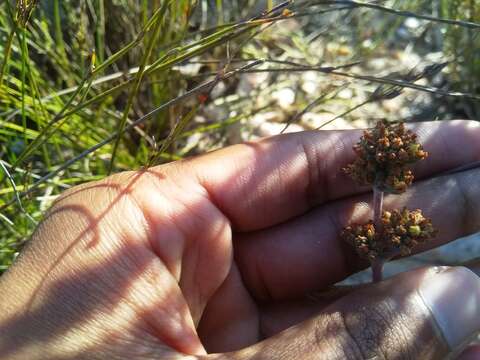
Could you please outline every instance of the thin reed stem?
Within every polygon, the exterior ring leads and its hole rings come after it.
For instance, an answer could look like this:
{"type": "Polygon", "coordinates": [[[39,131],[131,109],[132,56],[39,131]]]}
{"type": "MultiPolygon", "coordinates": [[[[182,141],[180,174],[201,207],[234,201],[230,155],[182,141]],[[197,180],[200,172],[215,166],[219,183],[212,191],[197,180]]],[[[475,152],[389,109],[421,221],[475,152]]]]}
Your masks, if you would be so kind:
{"type": "Polygon", "coordinates": [[[373,260],[371,264],[372,274],[372,282],[375,283],[381,282],[383,279],[383,268],[384,266],[386,261],[382,258],[378,258],[374,260],[373,260]]]}
{"type": "Polygon", "coordinates": [[[383,210],[384,196],[384,192],[378,189],[378,187],[374,186],[373,189],[373,219],[375,227],[378,231],[381,227],[381,221],[383,210]]]}
{"type": "MultiPolygon", "coordinates": [[[[382,226],[382,222],[381,220],[383,212],[384,192],[380,190],[377,186],[373,186],[373,219],[376,233],[381,232],[382,226]]],[[[387,260],[383,257],[379,257],[372,261],[371,265],[372,269],[372,281],[375,283],[379,282],[383,280],[383,267],[387,260]]]]}

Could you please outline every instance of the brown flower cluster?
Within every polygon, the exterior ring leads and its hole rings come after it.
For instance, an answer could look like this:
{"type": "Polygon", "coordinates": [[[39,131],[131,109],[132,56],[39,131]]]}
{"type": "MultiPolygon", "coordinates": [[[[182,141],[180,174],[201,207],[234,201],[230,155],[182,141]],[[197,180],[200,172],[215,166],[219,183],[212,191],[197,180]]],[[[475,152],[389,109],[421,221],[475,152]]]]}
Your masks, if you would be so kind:
{"type": "Polygon", "coordinates": [[[429,218],[424,217],[421,210],[417,210],[411,211],[405,208],[401,211],[395,210],[391,212],[385,211],[383,213],[380,229],[376,229],[373,220],[363,225],[356,224],[346,227],[342,232],[341,237],[354,246],[361,257],[372,261],[380,257],[384,258],[392,257],[400,254],[404,256],[411,254],[412,250],[418,245],[426,242],[434,237],[436,233],[429,218]]]}
{"type": "Polygon", "coordinates": [[[376,186],[380,190],[389,193],[404,193],[413,180],[413,175],[408,166],[415,162],[426,158],[428,154],[417,141],[417,135],[411,131],[406,129],[403,123],[391,125],[385,121],[381,121],[371,130],[365,131],[359,142],[354,146],[354,150],[357,155],[357,159],[343,170],[360,184],[376,186]]]}

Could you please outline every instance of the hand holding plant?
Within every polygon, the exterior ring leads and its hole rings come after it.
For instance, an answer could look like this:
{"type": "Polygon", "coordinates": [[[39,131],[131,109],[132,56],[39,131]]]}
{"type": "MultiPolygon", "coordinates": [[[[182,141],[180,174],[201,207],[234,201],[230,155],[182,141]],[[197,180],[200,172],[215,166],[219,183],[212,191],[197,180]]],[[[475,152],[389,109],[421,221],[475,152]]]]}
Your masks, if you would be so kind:
{"type": "Polygon", "coordinates": [[[357,156],[354,162],[346,167],[344,171],[361,185],[370,185],[373,189],[373,219],[365,224],[354,224],[345,228],[341,234],[342,238],[354,246],[361,257],[369,260],[372,265],[372,275],[374,283],[383,279],[382,271],[384,263],[399,255],[408,256],[414,247],[429,240],[435,235],[435,231],[429,219],[425,218],[419,209],[412,211],[407,209],[388,211],[383,211],[383,201],[384,193],[397,194],[404,193],[412,183],[414,177],[409,165],[426,158],[428,154],[417,141],[417,136],[411,131],[406,129],[403,123],[393,125],[380,121],[373,130],[365,131],[361,139],[353,148],[357,156]]]}

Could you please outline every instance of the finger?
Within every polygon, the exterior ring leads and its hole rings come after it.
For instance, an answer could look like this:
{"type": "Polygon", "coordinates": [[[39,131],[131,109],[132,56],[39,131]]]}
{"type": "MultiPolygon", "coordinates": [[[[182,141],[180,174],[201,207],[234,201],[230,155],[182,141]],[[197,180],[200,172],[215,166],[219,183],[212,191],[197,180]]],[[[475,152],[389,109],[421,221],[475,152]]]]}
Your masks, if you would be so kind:
{"type": "MultiPolygon", "coordinates": [[[[347,223],[366,221],[372,214],[368,203],[372,196],[362,195],[354,197],[332,202],[293,220],[265,230],[236,236],[234,246],[236,259],[250,293],[259,300],[267,301],[300,297],[309,292],[324,288],[341,280],[369,265],[357,257],[353,247],[339,239],[339,233],[347,223]]],[[[416,251],[426,250],[480,230],[480,214],[477,210],[480,206],[480,168],[450,176],[444,176],[418,182],[402,196],[388,196],[385,201],[385,209],[400,208],[404,206],[415,209],[420,207],[431,220],[438,231],[436,238],[425,246],[419,247],[416,251]]]]}
{"type": "Polygon", "coordinates": [[[480,345],[473,345],[464,350],[457,359],[458,360],[479,360],[480,358],[480,345]]]}
{"type": "MultiPolygon", "coordinates": [[[[363,283],[356,285],[336,285],[324,290],[316,291],[308,294],[303,298],[292,300],[279,301],[266,304],[259,308],[261,332],[265,337],[273,336],[290,327],[298,324],[318,314],[328,306],[342,298],[364,288],[371,287],[373,283],[363,283]]],[[[480,277],[479,264],[478,260],[461,265],[472,271],[480,277]]]]}
{"type": "Polygon", "coordinates": [[[259,319],[257,306],[243,285],[239,272],[235,264],[233,264],[229,274],[222,285],[210,300],[204,312],[200,323],[197,329],[200,338],[203,345],[208,352],[220,352],[236,350],[258,342],[260,338],[259,329],[259,319]]]}
{"type": "MultiPolygon", "coordinates": [[[[228,216],[237,231],[246,231],[268,227],[303,213],[315,205],[369,190],[354,185],[353,181],[342,173],[342,168],[353,160],[352,146],[359,140],[362,131],[315,131],[283,135],[227,148],[196,159],[188,160],[182,163],[186,168],[191,169],[219,208],[228,216]]],[[[419,136],[420,140],[431,155],[427,160],[418,165],[415,172],[418,179],[427,177],[442,171],[480,160],[480,123],[466,121],[416,123],[410,126],[419,136]]]]}
{"type": "Polygon", "coordinates": [[[443,358],[458,347],[480,328],[480,280],[475,274],[464,268],[431,268],[403,274],[384,282],[360,290],[337,301],[312,319],[304,322],[258,344],[238,352],[222,355],[215,358],[244,359],[260,358],[265,359],[359,359],[382,358],[392,359],[407,358],[428,360],[443,358]]]}

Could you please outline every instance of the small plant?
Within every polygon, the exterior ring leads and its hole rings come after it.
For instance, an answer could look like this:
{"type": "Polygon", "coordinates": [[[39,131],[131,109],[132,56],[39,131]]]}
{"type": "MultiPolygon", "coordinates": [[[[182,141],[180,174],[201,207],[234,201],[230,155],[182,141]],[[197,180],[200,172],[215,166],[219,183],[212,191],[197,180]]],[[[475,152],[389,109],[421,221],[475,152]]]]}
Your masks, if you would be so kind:
{"type": "Polygon", "coordinates": [[[383,211],[383,198],[385,193],[398,194],[404,193],[412,183],[414,177],[410,167],[414,163],[425,158],[429,155],[417,141],[417,135],[411,131],[406,129],[403,123],[393,125],[381,120],[374,129],[365,131],[359,142],[354,147],[356,157],[355,161],[344,169],[345,173],[359,184],[373,186],[373,219],[365,224],[353,224],[345,228],[340,237],[354,246],[359,256],[370,261],[372,268],[372,278],[375,283],[383,279],[383,267],[386,262],[399,255],[409,255],[416,246],[432,239],[436,232],[433,227],[430,220],[424,217],[421,210],[409,210],[405,208],[399,210],[383,211]]]}

